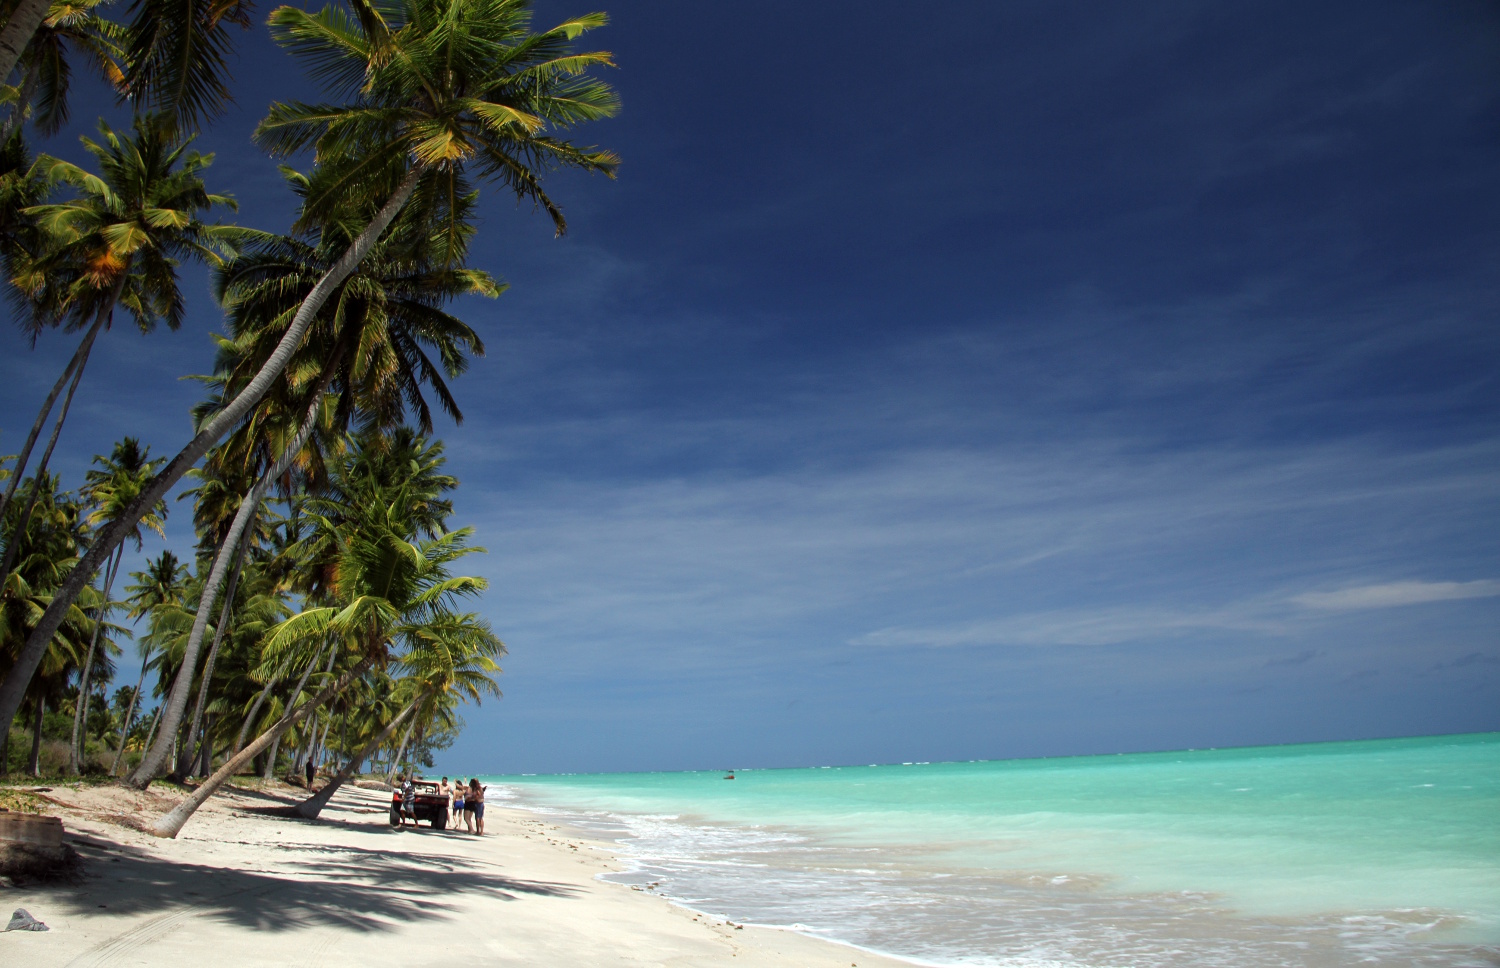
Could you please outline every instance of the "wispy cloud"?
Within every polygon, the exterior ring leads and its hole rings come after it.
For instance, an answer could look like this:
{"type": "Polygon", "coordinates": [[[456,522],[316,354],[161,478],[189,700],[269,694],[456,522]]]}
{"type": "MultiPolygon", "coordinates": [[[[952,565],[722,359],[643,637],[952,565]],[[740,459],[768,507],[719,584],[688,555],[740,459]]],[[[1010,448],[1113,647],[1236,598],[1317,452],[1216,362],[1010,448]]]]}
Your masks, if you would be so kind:
{"type": "Polygon", "coordinates": [[[1446,601],[1500,596],[1500,580],[1479,580],[1463,582],[1410,580],[1357,586],[1326,592],[1311,592],[1294,596],[1293,601],[1310,608],[1332,610],[1363,610],[1446,601]]]}
{"type": "Polygon", "coordinates": [[[1199,631],[1249,631],[1274,634],[1285,630],[1277,621],[1253,615],[1248,609],[1227,609],[1192,611],[1161,608],[1124,607],[1026,614],[997,620],[942,627],[920,628],[887,628],[856,637],[850,644],[874,646],[918,646],[937,647],[979,645],[1059,646],[1099,646],[1179,636],[1199,631]]]}

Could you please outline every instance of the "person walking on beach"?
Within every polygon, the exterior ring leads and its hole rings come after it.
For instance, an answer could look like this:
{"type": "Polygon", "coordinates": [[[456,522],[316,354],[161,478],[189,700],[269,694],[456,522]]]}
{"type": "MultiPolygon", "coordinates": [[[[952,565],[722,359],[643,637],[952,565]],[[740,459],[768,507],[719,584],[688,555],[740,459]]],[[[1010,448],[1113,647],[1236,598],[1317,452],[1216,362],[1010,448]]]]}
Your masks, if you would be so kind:
{"type": "Polygon", "coordinates": [[[472,815],[467,812],[465,796],[466,788],[460,777],[455,782],[452,794],[452,828],[456,832],[459,821],[463,820],[468,824],[472,815]]]}
{"type": "Polygon", "coordinates": [[[472,832],[478,835],[483,835],[484,829],[484,792],[486,788],[481,786],[477,778],[471,778],[469,782],[469,789],[466,794],[465,808],[466,825],[470,816],[474,819],[475,828],[472,832]]]}
{"type": "Polygon", "coordinates": [[[445,808],[449,810],[449,816],[452,816],[451,809],[451,803],[453,792],[447,777],[442,776],[439,786],[439,792],[443,797],[446,805],[445,808]]]}
{"type": "Polygon", "coordinates": [[[305,772],[307,789],[311,790],[316,773],[316,767],[310,754],[305,765],[305,772]]]}

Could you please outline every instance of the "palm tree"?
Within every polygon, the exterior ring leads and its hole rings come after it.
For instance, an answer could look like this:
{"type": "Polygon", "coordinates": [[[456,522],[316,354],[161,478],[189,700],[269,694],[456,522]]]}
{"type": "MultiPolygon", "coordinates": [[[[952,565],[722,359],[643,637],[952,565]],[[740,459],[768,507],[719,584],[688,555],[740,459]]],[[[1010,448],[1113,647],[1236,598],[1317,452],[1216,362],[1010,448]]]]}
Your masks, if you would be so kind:
{"type": "MultiPolygon", "coordinates": [[[[466,353],[482,354],[484,345],[470,327],[441,309],[442,303],[465,293],[496,296],[502,290],[487,273],[444,266],[450,246],[435,251],[431,229],[408,213],[334,294],[293,362],[282,393],[269,395],[210,458],[235,478],[261,472],[261,479],[241,505],[219,545],[192,634],[185,647],[185,662],[166,709],[162,737],[130,780],[143,788],[159,769],[187,702],[186,685],[193,675],[221,575],[229,573],[230,597],[245,547],[239,536],[256,514],[265,490],[299,458],[309,472],[319,464],[318,447],[306,446],[319,420],[324,394],[334,392],[333,429],[344,428],[355,417],[369,429],[397,424],[409,405],[427,430],[432,416],[422,391],[430,385],[445,410],[459,420],[463,417],[443,378],[459,375],[467,366],[466,353]],[[313,380],[312,390],[299,393],[292,383],[313,380]],[[286,432],[300,422],[304,425],[286,442],[286,432]]],[[[317,246],[288,238],[268,239],[218,272],[218,294],[229,310],[236,339],[221,341],[219,372],[213,379],[221,394],[254,374],[288,320],[348,241],[332,228],[317,246]]],[[[207,676],[202,681],[189,736],[196,735],[206,696],[207,676]]],[[[186,773],[193,753],[185,747],[176,766],[178,774],[186,773]]],[[[206,660],[211,668],[216,653],[217,635],[206,660]]]]}
{"type": "Polygon", "coordinates": [[[198,762],[190,771],[196,775],[205,775],[211,765],[214,750],[237,741],[236,726],[244,726],[245,710],[264,689],[253,673],[259,668],[263,643],[269,631],[293,612],[286,587],[277,577],[278,569],[270,567],[264,551],[257,549],[248,557],[233,597],[226,596],[226,605],[233,605],[222,613],[214,637],[220,646],[217,657],[212,649],[201,676],[200,695],[214,695],[212,701],[204,704],[202,729],[197,732],[198,762]]]}
{"type": "MultiPolygon", "coordinates": [[[[117,29],[116,41],[123,45],[124,76],[116,84],[123,95],[135,103],[136,110],[151,109],[165,111],[176,127],[193,127],[199,120],[217,116],[230,99],[226,60],[231,50],[228,27],[249,27],[247,0],[135,0],[131,25],[117,29]]],[[[51,0],[18,0],[0,31],[0,82],[8,77],[47,31],[57,5],[51,0]]]]}
{"type": "Polygon", "coordinates": [[[35,128],[45,135],[55,134],[69,119],[68,96],[71,78],[70,53],[81,54],[96,73],[118,90],[124,90],[125,77],[121,67],[123,30],[120,26],[99,16],[96,10],[110,0],[52,0],[45,19],[27,47],[21,63],[23,79],[9,115],[0,131],[0,140],[8,140],[30,110],[35,98],[38,111],[35,128]]]}
{"type": "MultiPolygon", "coordinates": [[[[68,494],[60,490],[58,477],[47,474],[38,489],[41,495],[23,529],[18,527],[19,508],[13,505],[7,514],[18,549],[15,567],[5,574],[0,589],[0,661],[13,659],[54,597],[56,588],[71,567],[88,537],[82,506],[68,494]]],[[[92,634],[92,624],[85,609],[97,603],[91,589],[68,612],[67,618],[49,642],[39,676],[30,693],[37,724],[47,701],[55,703],[62,695],[67,679],[78,666],[85,642],[92,634]]],[[[10,720],[0,724],[6,735],[2,746],[8,750],[10,720]]],[[[39,740],[39,726],[33,726],[33,747],[39,740]]],[[[35,768],[36,748],[31,759],[35,768]]]]}
{"type": "MultiPolygon", "coordinates": [[[[131,573],[137,583],[127,587],[128,618],[135,620],[154,615],[162,608],[182,605],[189,571],[170,550],[163,550],[160,555],[149,563],[145,571],[131,573]]],[[[156,649],[154,635],[136,637],[138,652],[142,661],[140,674],[124,718],[120,744],[110,768],[110,776],[116,773],[125,750],[135,710],[138,704],[145,677],[156,649]]]]}
{"type": "MultiPolygon", "coordinates": [[[[98,160],[99,176],[70,163],[43,155],[34,166],[53,184],[67,184],[79,194],[70,201],[27,208],[47,236],[47,246],[28,260],[11,282],[32,301],[35,327],[49,322],[87,331],[64,374],[72,380],[37,470],[45,470],[97,335],[111,323],[116,304],[126,307],[143,333],[162,322],[175,331],[185,310],[175,268],[183,257],[217,263],[233,239],[245,237],[245,231],[201,222],[199,213],[234,201],[206,192],[200,173],[213,159],[192,151],[157,117],[136,117],[132,136],[124,139],[100,121],[101,143],[83,137],[84,147],[98,160]]],[[[164,492],[121,508],[120,528],[107,527],[104,533],[117,535],[109,554],[136,530],[138,520],[159,504],[164,492]]],[[[19,474],[50,410],[50,401],[39,413],[15,470],[19,474]]],[[[9,568],[11,551],[8,545],[0,573],[9,568]]]]}
{"type": "Polygon", "coordinates": [[[220,115],[231,100],[227,60],[233,51],[229,27],[249,28],[250,0],[135,0],[132,6],[132,20],[125,32],[127,70],[122,87],[137,109],[152,109],[168,114],[179,127],[187,128],[220,115]]]}
{"type": "MultiPolygon", "coordinates": [[[[331,83],[348,100],[336,105],[275,105],[260,129],[261,143],[277,153],[291,153],[315,146],[318,156],[303,214],[304,227],[325,225],[335,214],[358,210],[350,198],[385,197],[385,202],[305,298],[265,365],[162,471],[140,499],[141,512],[161,496],[272,388],[335,288],[357,267],[408,200],[421,188],[427,210],[442,211],[441,198],[454,196],[467,167],[546,208],[560,234],[566,227],[559,208],[540,186],[546,168],[573,167],[612,175],[618,158],[604,150],[579,148],[551,133],[615,114],[619,104],[612,90],[587,72],[611,61],[605,52],[574,52],[569,44],[581,34],[607,22],[603,14],[592,14],[533,35],[525,0],[411,0],[373,5],[357,0],[358,21],[332,7],[313,15],[285,6],[272,13],[273,28],[285,46],[310,59],[315,74],[331,83]]],[[[124,527],[107,527],[67,579],[0,689],[0,719],[15,713],[25,686],[64,610],[123,537],[124,527]]],[[[453,240],[466,235],[468,228],[454,223],[446,234],[453,240]]]]}
{"type": "MultiPolygon", "coordinates": [[[[161,462],[149,460],[149,447],[142,447],[137,438],[127,437],[115,445],[109,458],[95,457],[94,462],[99,467],[86,473],[85,495],[95,508],[87,519],[90,527],[97,528],[115,518],[131,503],[161,462]]],[[[96,615],[94,636],[89,646],[79,681],[80,700],[76,706],[70,748],[68,772],[76,776],[81,766],[81,736],[86,721],[90,680],[98,634],[110,602],[112,586],[122,561],[125,547],[122,543],[111,563],[106,566],[101,611],[96,615]]],[[[153,511],[141,519],[131,535],[138,552],[142,545],[141,524],[164,537],[164,521],[168,510],[163,500],[153,511]]]]}
{"type": "Polygon", "coordinates": [[[497,661],[506,650],[485,621],[472,614],[454,615],[448,614],[426,624],[415,634],[409,650],[400,663],[410,674],[391,691],[398,696],[400,686],[407,686],[410,697],[380,730],[358,751],[352,754],[344,767],[321,789],[298,806],[298,813],[315,820],[338,788],[357,772],[361,763],[389,740],[401,723],[410,716],[413,724],[432,718],[447,698],[471,699],[478,704],[483,695],[500,695],[493,677],[501,671],[497,661]]]}
{"type": "Polygon", "coordinates": [[[477,593],[487,586],[482,578],[450,575],[447,565],[481,549],[468,546],[469,529],[445,532],[433,538],[417,539],[411,511],[420,496],[398,485],[383,491],[383,499],[349,509],[339,522],[312,511],[319,530],[337,532],[339,554],[331,604],[310,606],[277,627],[266,643],[265,656],[275,662],[288,650],[330,640],[338,659],[355,664],[310,700],[288,711],[274,726],[246,747],[154,826],[153,833],[174,837],[184,822],[232,773],[372,666],[388,664],[396,647],[407,653],[424,646],[423,628],[447,620],[454,598],[477,593]]]}

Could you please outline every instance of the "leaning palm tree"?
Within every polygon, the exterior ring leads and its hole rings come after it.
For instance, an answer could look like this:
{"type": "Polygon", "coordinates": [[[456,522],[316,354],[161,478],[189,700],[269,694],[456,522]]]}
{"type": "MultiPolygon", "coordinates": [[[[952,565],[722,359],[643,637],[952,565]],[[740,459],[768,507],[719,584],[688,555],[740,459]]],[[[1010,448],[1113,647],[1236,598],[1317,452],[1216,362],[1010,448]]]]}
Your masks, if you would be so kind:
{"type": "MultiPolygon", "coordinates": [[[[34,206],[27,210],[46,234],[46,247],[26,261],[11,283],[31,300],[34,326],[59,324],[86,331],[63,376],[35,421],[15,469],[19,473],[40,433],[58,391],[65,382],[69,387],[38,468],[44,471],[99,332],[110,326],[116,305],[126,307],[143,333],[163,322],[174,331],[180,324],[185,309],[176,270],[182,258],[217,263],[244,230],[203,223],[198,215],[215,207],[235,205],[230,197],[208,194],[200,175],[213,159],[192,151],[158,117],[137,117],[130,137],[122,137],[100,121],[101,140],[80,139],[99,164],[98,176],[70,162],[42,155],[35,166],[52,184],[68,184],[78,195],[66,202],[34,206]]],[[[165,492],[127,504],[114,526],[103,529],[117,538],[99,564],[136,530],[138,520],[159,503],[165,492]]],[[[8,545],[0,573],[6,569],[11,551],[8,545]]]]}
{"type": "Polygon", "coordinates": [[[499,696],[499,690],[494,678],[501,671],[497,660],[506,650],[485,621],[474,615],[448,613],[437,617],[413,633],[408,651],[399,663],[409,673],[402,683],[409,686],[409,697],[389,722],[358,751],[352,754],[345,766],[321,789],[298,806],[298,813],[310,819],[316,819],[335,792],[355,774],[364,760],[388,741],[403,721],[411,716],[413,724],[431,718],[436,710],[432,707],[447,698],[471,699],[477,704],[484,695],[499,696]]]}
{"type": "MultiPolygon", "coordinates": [[[[99,467],[87,472],[84,494],[94,507],[87,523],[93,528],[98,528],[122,513],[149,480],[160,461],[149,460],[149,447],[143,447],[136,438],[126,437],[114,447],[109,458],[96,456],[94,461],[99,467]]],[[[79,682],[79,701],[76,706],[69,755],[68,773],[77,775],[81,765],[81,738],[86,722],[90,682],[99,631],[103,624],[104,614],[111,606],[110,595],[126,546],[122,544],[111,562],[106,565],[100,613],[96,616],[94,634],[86,655],[79,682]]],[[[142,546],[141,525],[164,537],[164,523],[167,511],[163,500],[153,511],[140,520],[132,535],[137,552],[142,546]]]]}
{"type": "MultiPolygon", "coordinates": [[[[468,169],[545,208],[560,234],[566,227],[560,209],[542,188],[542,174],[549,168],[573,167],[612,175],[619,160],[609,151],[579,147],[553,135],[588,121],[614,116],[619,106],[614,92],[587,72],[612,62],[606,52],[574,52],[571,41],[606,22],[604,14],[591,14],[533,34],[526,0],[401,0],[373,5],[357,0],[355,18],[331,6],[314,15],[286,6],[272,13],[273,30],[282,43],[311,62],[314,73],[345,99],[333,105],[276,104],[259,130],[263,146],[285,155],[314,147],[318,160],[303,213],[303,228],[324,225],[337,213],[350,211],[350,198],[385,198],[380,208],[308,294],[264,366],[160,473],[141,500],[141,511],[162,495],[261,400],[280,376],[332,292],[357,267],[408,200],[418,193],[437,211],[468,169]]],[[[123,528],[107,527],[66,581],[0,689],[0,720],[13,715],[44,646],[67,606],[124,536],[123,528]]],[[[466,238],[468,227],[453,223],[447,236],[466,238]]]]}
{"type": "Polygon", "coordinates": [[[332,604],[309,607],[280,625],[266,642],[266,659],[276,662],[287,649],[306,647],[307,643],[331,642],[337,664],[348,669],[310,699],[285,713],[270,729],[244,748],[152,828],[160,836],[175,836],[185,821],[234,772],[372,666],[388,664],[397,648],[406,653],[422,646],[423,627],[446,620],[457,597],[475,594],[488,586],[482,578],[450,575],[448,565],[481,549],[467,545],[470,529],[446,532],[434,538],[416,540],[410,512],[413,501],[400,487],[388,490],[384,500],[368,502],[337,526],[331,520],[321,519],[318,527],[340,531],[337,575],[332,604]]]}
{"type": "MultiPolygon", "coordinates": [[[[331,430],[345,429],[354,418],[371,430],[398,424],[409,406],[424,429],[431,429],[431,412],[422,389],[429,386],[445,411],[459,421],[463,417],[445,381],[467,368],[467,354],[482,354],[483,344],[471,328],[442,309],[443,303],[466,293],[497,296],[502,288],[485,272],[446,266],[452,245],[435,244],[431,224],[418,213],[404,213],[392,232],[338,288],[293,361],[281,392],[268,395],[245,422],[209,459],[228,477],[260,476],[220,539],[192,634],[186,644],[183,670],[167,704],[162,737],[130,780],[143,788],[159,769],[187,702],[186,694],[215,603],[221,575],[228,574],[225,615],[246,545],[241,536],[273,481],[299,460],[308,474],[322,462],[312,436],[321,421],[332,418],[331,430]],[[337,405],[321,413],[325,394],[332,394],[337,405]],[[309,391],[291,385],[313,383],[309,391]]],[[[317,246],[291,238],[267,239],[218,273],[220,300],[229,308],[236,339],[222,341],[216,384],[222,392],[250,378],[275,345],[285,325],[348,241],[332,226],[317,246]]],[[[196,735],[207,695],[204,676],[189,736],[196,735]]],[[[192,757],[190,748],[182,749],[176,772],[184,774],[192,757]]],[[[217,632],[206,663],[211,667],[216,654],[217,632]]]]}

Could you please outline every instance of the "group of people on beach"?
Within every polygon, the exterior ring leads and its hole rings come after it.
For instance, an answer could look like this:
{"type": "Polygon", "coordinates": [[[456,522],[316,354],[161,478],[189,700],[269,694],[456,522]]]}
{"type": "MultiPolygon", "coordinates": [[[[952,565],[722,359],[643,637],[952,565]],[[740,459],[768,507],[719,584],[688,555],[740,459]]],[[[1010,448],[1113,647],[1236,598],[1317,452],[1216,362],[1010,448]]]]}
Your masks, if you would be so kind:
{"type": "MultiPolygon", "coordinates": [[[[443,776],[438,786],[438,794],[449,801],[448,821],[441,829],[457,830],[458,819],[462,818],[466,832],[481,836],[484,831],[484,798],[487,787],[480,784],[477,778],[471,778],[466,786],[461,778],[450,786],[449,777],[443,776]]],[[[400,805],[399,810],[401,825],[409,818],[416,824],[416,774],[406,774],[400,778],[399,794],[400,805]]],[[[397,819],[393,812],[392,823],[397,819]]]]}
{"type": "Polygon", "coordinates": [[[448,778],[443,776],[439,785],[439,792],[452,798],[450,816],[453,820],[455,830],[457,818],[462,815],[466,831],[482,836],[484,830],[484,795],[487,788],[479,783],[478,778],[471,778],[466,787],[460,778],[450,787],[448,778]]]}
{"type": "MultiPolygon", "coordinates": [[[[459,818],[463,818],[463,829],[473,834],[484,834],[484,791],[490,789],[478,782],[478,777],[471,777],[466,785],[461,778],[449,784],[449,777],[443,776],[443,782],[438,783],[438,794],[449,802],[449,816],[443,830],[458,830],[459,818]]],[[[396,787],[398,806],[392,807],[392,825],[400,817],[404,828],[409,817],[415,825],[420,815],[417,805],[417,783],[421,778],[415,773],[406,773],[396,787]]],[[[425,785],[433,780],[422,780],[425,785]]]]}

